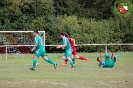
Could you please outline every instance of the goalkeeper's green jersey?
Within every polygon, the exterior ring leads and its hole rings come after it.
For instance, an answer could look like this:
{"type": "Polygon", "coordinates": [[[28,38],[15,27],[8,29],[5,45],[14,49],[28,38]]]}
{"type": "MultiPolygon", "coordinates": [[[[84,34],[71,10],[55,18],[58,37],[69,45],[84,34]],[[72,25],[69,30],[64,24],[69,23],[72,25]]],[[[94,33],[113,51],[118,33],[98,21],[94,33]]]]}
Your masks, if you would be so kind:
{"type": "Polygon", "coordinates": [[[43,49],[45,50],[45,47],[43,46],[43,42],[41,37],[39,35],[35,36],[34,40],[36,44],[37,42],[38,44],[36,48],[36,50],[43,49]]]}
{"type": "MultiPolygon", "coordinates": [[[[105,55],[105,60],[103,61],[102,62],[103,67],[113,67],[115,64],[115,59],[114,58],[110,58],[112,57],[108,54],[105,55]]],[[[115,57],[116,58],[117,58],[116,54],[115,57]]]]}

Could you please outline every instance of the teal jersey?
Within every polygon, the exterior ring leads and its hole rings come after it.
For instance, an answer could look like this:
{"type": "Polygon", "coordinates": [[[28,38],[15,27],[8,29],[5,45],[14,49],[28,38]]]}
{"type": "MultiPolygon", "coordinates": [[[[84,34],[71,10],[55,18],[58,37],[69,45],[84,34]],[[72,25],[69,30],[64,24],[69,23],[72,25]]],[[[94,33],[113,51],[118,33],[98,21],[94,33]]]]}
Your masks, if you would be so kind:
{"type": "Polygon", "coordinates": [[[107,57],[104,61],[104,62],[103,66],[106,67],[113,67],[115,64],[114,59],[107,59],[107,57]]]}
{"type": "Polygon", "coordinates": [[[38,44],[36,48],[36,50],[42,49],[46,49],[45,48],[43,45],[42,39],[38,34],[37,37],[36,35],[34,39],[35,43],[39,43],[38,44]]]}
{"type": "Polygon", "coordinates": [[[64,37],[66,38],[63,38],[63,42],[61,43],[66,44],[65,49],[65,50],[70,49],[72,49],[69,41],[68,38],[64,37]]]}
{"type": "MultiPolygon", "coordinates": [[[[108,54],[106,54],[105,57],[104,61],[102,61],[103,68],[104,67],[113,67],[115,64],[115,59],[114,58],[110,58],[112,57],[108,54]]],[[[116,54],[115,56],[116,60],[118,57],[116,54]]]]}

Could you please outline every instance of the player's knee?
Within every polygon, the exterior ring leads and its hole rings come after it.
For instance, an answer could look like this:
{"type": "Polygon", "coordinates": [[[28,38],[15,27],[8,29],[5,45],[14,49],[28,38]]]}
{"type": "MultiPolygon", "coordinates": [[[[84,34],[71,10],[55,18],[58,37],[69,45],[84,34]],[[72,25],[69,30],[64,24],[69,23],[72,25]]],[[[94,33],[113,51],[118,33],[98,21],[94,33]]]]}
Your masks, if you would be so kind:
{"type": "Polygon", "coordinates": [[[61,58],[64,60],[67,58],[63,57],[61,58]]]}
{"type": "Polygon", "coordinates": [[[47,56],[44,56],[43,60],[44,59],[46,61],[48,59],[47,56]]]}
{"type": "Polygon", "coordinates": [[[71,60],[71,57],[66,58],[69,60],[71,60]]]}
{"type": "Polygon", "coordinates": [[[34,59],[37,59],[39,57],[35,56],[34,55],[34,59]]]}
{"type": "Polygon", "coordinates": [[[79,56],[77,55],[74,56],[77,58],[79,58],[79,56]]]}

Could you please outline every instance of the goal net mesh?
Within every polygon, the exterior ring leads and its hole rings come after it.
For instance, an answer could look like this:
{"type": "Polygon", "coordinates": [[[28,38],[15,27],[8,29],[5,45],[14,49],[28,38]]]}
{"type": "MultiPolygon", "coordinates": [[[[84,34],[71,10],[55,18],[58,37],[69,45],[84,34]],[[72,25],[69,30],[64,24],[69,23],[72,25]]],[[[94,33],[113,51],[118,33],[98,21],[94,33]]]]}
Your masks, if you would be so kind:
{"type": "MultiPolygon", "coordinates": [[[[22,54],[31,54],[34,52],[31,52],[32,46],[33,48],[34,42],[33,31],[0,31],[0,57],[3,58],[8,58],[6,57],[11,58],[26,58],[25,55],[22,54]]],[[[39,35],[41,36],[43,40],[43,44],[45,44],[45,31],[39,31],[39,35]]]]}

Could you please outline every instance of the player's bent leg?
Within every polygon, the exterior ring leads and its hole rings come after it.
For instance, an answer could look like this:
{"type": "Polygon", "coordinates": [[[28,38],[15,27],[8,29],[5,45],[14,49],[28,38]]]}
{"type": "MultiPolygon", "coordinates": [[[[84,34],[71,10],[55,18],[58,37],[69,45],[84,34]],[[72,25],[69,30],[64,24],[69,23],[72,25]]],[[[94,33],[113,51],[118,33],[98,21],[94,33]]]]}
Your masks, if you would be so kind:
{"type": "Polygon", "coordinates": [[[57,67],[57,63],[56,63],[46,56],[44,56],[43,59],[49,63],[53,65],[54,65],[54,69],[58,68],[57,67]]]}
{"type": "Polygon", "coordinates": [[[61,65],[66,66],[68,65],[68,60],[64,55],[62,58],[65,62],[61,65]]]}
{"type": "Polygon", "coordinates": [[[105,64],[104,60],[103,62],[102,59],[102,55],[100,53],[100,55],[97,59],[97,60],[99,63],[99,65],[97,66],[101,67],[103,67],[101,66],[105,64]]]}
{"type": "Polygon", "coordinates": [[[69,61],[69,63],[70,63],[72,67],[70,68],[75,68],[75,66],[71,58],[72,57],[67,57],[69,61]]]}
{"type": "Polygon", "coordinates": [[[102,60],[101,56],[97,58],[98,63],[99,62],[98,66],[100,67],[104,67],[105,65],[105,61],[102,61],[102,60]]]}
{"type": "Polygon", "coordinates": [[[66,59],[68,59],[70,64],[71,64],[72,68],[75,68],[75,66],[71,58],[72,54],[72,49],[68,49],[67,51],[66,49],[64,56],[68,58],[66,59]]]}
{"type": "Polygon", "coordinates": [[[75,63],[75,59],[73,55],[72,54],[72,59],[74,65],[75,63]]]}
{"type": "Polygon", "coordinates": [[[34,57],[32,67],[28,69],[35,71],[37,62],[37,58],[39,57],[35,56],[34,57]]]}
{"type": "Polygon", "coordinates": [[[68,64],[68,60],[66,58],[65,60],[65,64],[68,64]]]}
{"type": "Polygon", "coordinates": [[[63,56],[62,59],[65,60],[67,59],[66,56],[63,56]]]}
{"type": "Polygon", "coordinates": [[[100,63],[102,63],[102,59],[99,57],[98,56],[97,61],[100,63]]]}
{"type": "Polygon", "coordinates": [[[86,60],[88,63],[89,61],[87,57],[85,57],[77,55],[75,55],[75,57],[81,60],[86,60]]]}
{"type": "Polygon", "coordinates": [[[87,57],[79,56],[77,53],[76,49],[74,49],[72,54],[73,54],[75,58],[82,60],[87,60],[85,61],[89,62],[87,57]]]}
{"type": "Polygon", "coordinates": [[[41,56],[41,50],[39,48],[34,55],[33,64],[34,65],[30,68],[29,69],[34,71],[36,69],[37,59],[37,58],[41,56]]]}
{"type": "Polygon", "coordinates": [[[118,60],[118,56],[116,54],[114,57],[114,61],[115,63],[117,58],[118,60]]]}
{"type": "Polygon", "coordinates": [[[105,61],[101,61],[103,62],[99,63],[99,67],[105,67],[106,63],[105,65],[105,61]]]}
{"type": "MultiPolygon", "coordinates": [[[[77,56],[76,48],[74,48],[72,52],[72,60],[75,65],[75,56],[76,54],[77,56]]],[[[78,59],[80,57],[76,57],[78,59]]]]}
{"type": "Polygon", "coordinates": [[[81,58],[77,55],[74,55],[75,58],[79,59],[81,58]]]}

